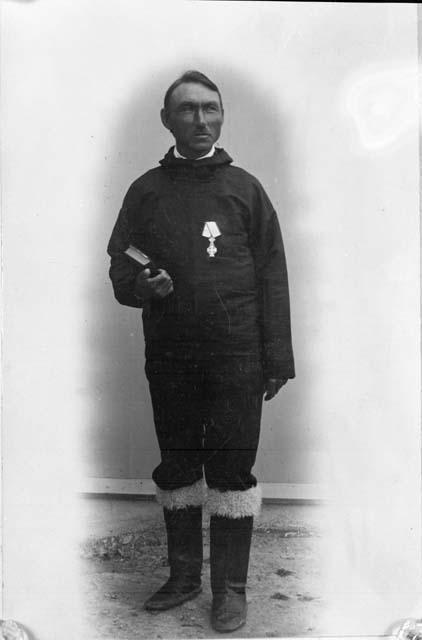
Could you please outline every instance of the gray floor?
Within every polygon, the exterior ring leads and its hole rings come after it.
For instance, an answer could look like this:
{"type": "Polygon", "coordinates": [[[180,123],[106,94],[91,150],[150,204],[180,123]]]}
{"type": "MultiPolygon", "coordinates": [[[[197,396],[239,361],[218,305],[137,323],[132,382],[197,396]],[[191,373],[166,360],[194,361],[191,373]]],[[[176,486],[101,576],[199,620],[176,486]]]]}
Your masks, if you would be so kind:
{"type": "MultiPolygon", "coordinates": [[[[203,592],[195,600],[161,614],[151,614],[142,609],[142,603],[168,576],[165,538],[161,509],[154,501],[101,498],[85,498],[81,505],[86,531],[85,539],[82,545],[84,588],[86,605],[87,640],[128,640],[178,638],[205,638],[222,637],[211,630],[209,623],[209,612],[211,597],[209,582],[209,543],[206,518],[204,522],[204,551],[203,592]]],[[[321,559],[319,549],[324,530],[324,508],[316,505],[296,505],[264,504],[261,515],[256,521],[251,556],[248,584],[249,613],[247,625],[229,637],[250,638],[319,635],[319,619],[324,605],[321,595],[321,559]]]]}
{"type": "MultiPolygon", "coordinates": [[[[98,538],[102,536],[115,536],[133,529],[143,528],[155,523],[162,523],[162,513],[161,509],[154,499],[140,499],[101,497],[82,497],[80,505],[82,517],[85,524],[86,538],[98,538]]],[[[305,527],[312,529],[322,530],[324,526],[325,514],[324,507],[318,504],[291,504],[269,503],[265,502],[260,515],[256,522],[256,526],[261,527],[271,526],[278,527],[305,527]]]]}

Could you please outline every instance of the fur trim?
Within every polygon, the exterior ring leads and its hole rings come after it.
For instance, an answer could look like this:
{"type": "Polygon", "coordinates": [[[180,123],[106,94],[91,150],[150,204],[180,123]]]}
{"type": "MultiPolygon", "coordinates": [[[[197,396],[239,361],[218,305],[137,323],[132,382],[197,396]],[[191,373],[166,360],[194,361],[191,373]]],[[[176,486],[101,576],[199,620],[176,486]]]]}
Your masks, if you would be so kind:
{"type": "Polygon", "coordinates": [[[186,487],[182,487],[174,490],[163,490],[156,486],[156,499],[159,504],[164,507],[171,510],[182,509],[188,506],[199,506],[205,503],[206,489],[204,480],[202,479],[191,485],[186,487]]]}
{"type": "Polygon", "coordinates": [[[257,486],[243,491],[227,491],[223,492],[215,489],[208,489],[208,496],[206,504],[206,508],[210,515],[216,515],[235,519],[250,516],[259,516],[262,497],[260,487],[257,486]]]}

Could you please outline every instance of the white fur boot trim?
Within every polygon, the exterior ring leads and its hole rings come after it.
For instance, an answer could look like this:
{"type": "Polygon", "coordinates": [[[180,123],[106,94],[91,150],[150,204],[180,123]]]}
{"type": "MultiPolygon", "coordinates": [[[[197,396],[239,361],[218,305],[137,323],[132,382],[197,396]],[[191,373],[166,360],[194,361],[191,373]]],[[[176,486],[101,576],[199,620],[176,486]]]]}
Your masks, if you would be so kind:
{"type": "Polygon", "coordinates": [[[202,479],[191,485],[186,487],[182,487],[174,490],[163,490],[156,486],[156,498],[158,503],[162,506],[168,509],[173,510],[186,508],[188,506],[199,506],[204,504],[206,495],[206,488],[204,480],[202,479]]]}
{"type": "Polygon", "coordinates": [[[223,492],[213,489],[208,489],[208,496],[206,504],[206,508],[210,515],[216,515],[235,519],[250,516],[257,516],[259,515],[262,498],[261,488],[258,486],[242,491],[233,491],[231,490],[223,492]]]}

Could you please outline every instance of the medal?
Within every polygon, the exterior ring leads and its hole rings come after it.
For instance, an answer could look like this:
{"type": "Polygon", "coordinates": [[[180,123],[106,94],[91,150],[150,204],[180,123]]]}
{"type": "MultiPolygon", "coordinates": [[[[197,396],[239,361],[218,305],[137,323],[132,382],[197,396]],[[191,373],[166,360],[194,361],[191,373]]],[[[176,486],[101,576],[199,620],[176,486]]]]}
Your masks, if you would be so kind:
{"type": "Polygon", "coordinates": [[[207,248],[207,252],[210,258],[214,257],[217,252],[217,248],[215,246],[215,239],[222,234],[221,233],[215,221],[207,221],[204,225],[202,236],[209,239],[209,245],[207,248]]]}

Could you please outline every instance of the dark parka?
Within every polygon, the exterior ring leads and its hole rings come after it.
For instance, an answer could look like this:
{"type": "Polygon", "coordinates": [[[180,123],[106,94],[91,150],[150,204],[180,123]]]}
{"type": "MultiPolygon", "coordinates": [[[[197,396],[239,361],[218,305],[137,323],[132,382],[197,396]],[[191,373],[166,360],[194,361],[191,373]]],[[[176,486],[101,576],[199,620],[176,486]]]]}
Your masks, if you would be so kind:
{"type": "Polygon", "coordinates": [[[173,147],[160,162],[160,166],[149,171],[134,182],[128,190],[108,245],[108,252],[111,257],[110,275],[116,299],[122,304],[142,308],[147,360],[165,356],[177,359],[213,359],[223,356],[262,360],[265,378],[293,378],[295,374],[291,339],[288,283],[285,257],[278,219],[269,199],[259,182],[245,171],[232,165],[232,160],[223,149],[217,149],[212,157],[194,161],[174,158],[173,147]],[[133,293],[138,267],[122,253],[130,244],[139,247],[160,267],[166,270],[173,280],[174,292],[164,299],[143,302],[133,293]],[[203,236],[204,224],[210,221],[215,222],[221,234],[215,240],[216,254],[212,258],[208,253],[209,239],[203,236]]]}

